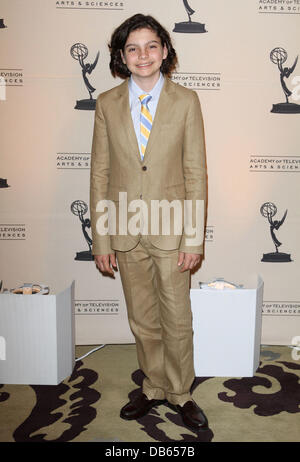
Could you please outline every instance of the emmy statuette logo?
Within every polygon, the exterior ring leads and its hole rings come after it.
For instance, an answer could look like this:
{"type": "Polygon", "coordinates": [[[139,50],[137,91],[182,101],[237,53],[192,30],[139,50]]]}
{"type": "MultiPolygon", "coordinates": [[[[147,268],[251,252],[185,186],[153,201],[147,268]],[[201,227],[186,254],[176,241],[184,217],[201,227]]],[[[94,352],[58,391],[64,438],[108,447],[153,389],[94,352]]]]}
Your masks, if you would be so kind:
{"type": "Polygon", "coordinates": [[[287,86],[285,80],[292,74],[295,69],[298,59],[298,55],[293,64],[290,68],[288,67],[283,67],[283,63],[285,63],[287,59],[288,55],[285,49],[278,47],[272,50],[270,54],[270,59],[273,63],[277,65],[280,73],[280,80],[281,84],[285,97],[286,101],[282,103],[273,104],[271,112],[275,113],[290,114],[300,113],[300,105],[298,104],[289,102],[289,97],[292,93],[287,86]]]}
{"type": "Polygon", "coordinates": [[[0,189],[5,188],[7,188],[11,186],[7,184],[7,179],[1,178],[0,179],[0,189]]]}
{"type": "Polygon", "coordinates": [[[173,32],[184,33],[203,33],[207,32],[205,28],[205,24],[203,24],[198,22],[194,22],[191,20],[191,16],[196,12],[189,5],[187,0],[183,0],[184,6],[186,10],[188,17],[188,21],[177,23],[175,23],[175,28],[174,26],[173,32]]]}
{"type": "Polygon", "coordinates": [[[89,93],[89,99],[77,100],[76,104],[74,108],[81,110],[95,110],[96,104],[96,100],[92,98],[92,93],[96,90],[90,83],[87,77],[87,74],[91,74],[95,68],[97,64],[99,56],[99,50],[93,63],[93,64],[83,62],[88,55],[88,49],[84,44],[80,43],[76,43],[71,47],[70,52],[71,56],[76,60],[78,60],[82,69],[82,74],[85,85],[89,93]]]}
{"type": "Polygon", "coordinates": [[[270,229],[271,237],[275,246],[275,252],[263,254],[262,262],[291,262],[291,255],[283,252],[279,252],[278,249],[282,244],[277,238],[275,234],[275,230],[277,231],[283,224],[287,215],[287,209],[285,212],[281,220],[273,220],[273,218],[277,212],[277,208],[275,204],[271,202],[266,202],[260,207],[260,212],[263,217],[267,218],[270,225],[270,229]]]}
{"type": "Polygon", "coordinates": [[[91,227],[90,219],[84,219],[83,216],[87,213],[88,209],[87,205],[84,201],[80,200],[75,200],[71,205],[71,210],[73,214],[79,217],[81,224],[83,234],[89,249],[89,250],[78,252],[76,254],[75,260],[84,261],[89,261],[93,260],[92,250],[92,241],[87,232],[87,228],[91,227]]]}

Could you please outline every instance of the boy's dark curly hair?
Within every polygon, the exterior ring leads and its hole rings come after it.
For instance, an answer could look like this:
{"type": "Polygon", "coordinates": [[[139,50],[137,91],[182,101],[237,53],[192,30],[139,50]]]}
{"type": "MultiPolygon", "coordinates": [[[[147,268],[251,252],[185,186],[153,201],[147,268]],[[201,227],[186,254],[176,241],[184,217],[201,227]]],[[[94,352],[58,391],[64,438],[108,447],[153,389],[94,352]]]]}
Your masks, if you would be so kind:
{"type": "Polygon", "coordinates": [[[123,63],[120,51],[121,49],[124,53],[124,48],[128,37],[131,32],[138,29],[145,28],[153,30],[161,40],[162,46],[166,45],[168,52],[168,56],[163,60],[160,71],[166,76],[170,76],[171,72],[176,68],[177,60],[176,52],[173,47],[169,33],[150,15],[136,14],[125,21],[113,32],[109,46],[111,58],[110,63],[110,68],[111,72],[114,77],[118,76],[124,79],[130,76],[132,74],[124,63],[123,63]]]}

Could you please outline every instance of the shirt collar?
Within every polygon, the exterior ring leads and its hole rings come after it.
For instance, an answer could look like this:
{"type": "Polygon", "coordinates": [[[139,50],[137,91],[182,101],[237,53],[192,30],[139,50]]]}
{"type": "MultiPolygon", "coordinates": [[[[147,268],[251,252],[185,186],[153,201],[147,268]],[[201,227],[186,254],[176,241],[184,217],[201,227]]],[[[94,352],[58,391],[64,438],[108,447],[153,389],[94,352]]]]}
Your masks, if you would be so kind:
{"type": "MultiPolygon", "coordinates": [[[[164,83],[164,77],[162,73],[160,73],[160,77],[159,77],[158,81],[150,92],[146,93],[152,96],[152,101],[159,97],[162,88],[164,83]]],[[[129,90],[132,95],[138,99],[140,95],[145,94],[145,91],[140,88],[135,82],[131,76],[129,79],[129,90]]]]}

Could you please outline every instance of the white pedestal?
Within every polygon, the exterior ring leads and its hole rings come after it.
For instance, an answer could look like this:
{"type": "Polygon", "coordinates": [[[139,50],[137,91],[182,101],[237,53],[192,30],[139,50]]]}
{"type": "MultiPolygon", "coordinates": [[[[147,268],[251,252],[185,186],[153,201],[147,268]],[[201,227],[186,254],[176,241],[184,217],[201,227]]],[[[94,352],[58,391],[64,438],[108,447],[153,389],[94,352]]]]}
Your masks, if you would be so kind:
{"type": "Polygon", "coordinates": [[[221,290],[213,289],[191,289],[191,301],[193,317],[194,341],[194,362],[196,376],[252,377],[259,366],[261,334],[261,322],[263,295],[263,279],[257,275],[246,281],[238,280],[238,284],[243,284],[244,289],[221,290]]]}
{"type": "Polygon", "coordinates": [[[74,281],[70,287],[55,295],[26,295],[0,294],[0,345],[1,349],[0,360],[0,384],[56,385],[62,381],[71,374],[75,363],[74,307],[74,281]]]}

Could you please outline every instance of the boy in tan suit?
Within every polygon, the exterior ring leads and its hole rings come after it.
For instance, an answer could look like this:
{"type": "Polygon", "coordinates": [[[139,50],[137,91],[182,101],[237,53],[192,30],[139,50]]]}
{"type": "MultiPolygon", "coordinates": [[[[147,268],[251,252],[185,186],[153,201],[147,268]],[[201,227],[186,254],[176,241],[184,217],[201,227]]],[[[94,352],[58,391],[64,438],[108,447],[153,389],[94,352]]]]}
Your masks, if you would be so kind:
{"type": "Polygon", "coordinates": [[[110,45],[111,57],[110,68],[113,75],[126,79],[122,84],[100,95],[97,100],[92,152],[90,205],[95,262],[100,270],[113,275],[117,259],[127,306],[129,323],[135,337],[139,364],[145,376],[142,392],[138,398],[124,406],[121,411],[121,417],[128,420],[143,417],[152,407],[168,401],[180,413],[185,424],[195,430],[207,429],[207,420],[203,412],[191,398],[190,389],[194,379],[192,319],[189,292],[189,273],[199,262],[203,252],[204,206],[206,198],[206,175],[203,124],[199,101],[196,93],[173,83],[168,77],[176,65],[177,58],[168,33],[153,17],[138,14],[128,19],[113,32],[110,45]],[[112,218],[118,217],[116,226],[111,226],[109,232],[103,232],[104,202],[111,202],[112,218]],[[164,231],[163,211],[156,206],[171,203],[168,233],[164,231]],[[136,204],[140,204],[139,227],[136,232],[136,218],[133,214],[136,209],[136,204]],[[131,205],[124,214],[122,203],[124,196],[131,205]],[[153,210],[158,211],[154,218],[153,210]],[[189,202],[190,207],[184,207],[189,202]]]}

